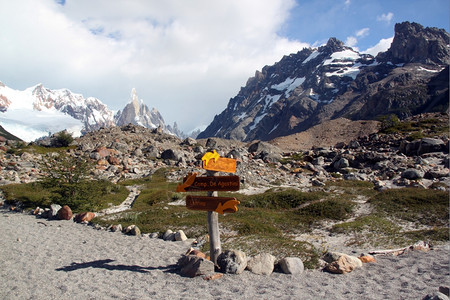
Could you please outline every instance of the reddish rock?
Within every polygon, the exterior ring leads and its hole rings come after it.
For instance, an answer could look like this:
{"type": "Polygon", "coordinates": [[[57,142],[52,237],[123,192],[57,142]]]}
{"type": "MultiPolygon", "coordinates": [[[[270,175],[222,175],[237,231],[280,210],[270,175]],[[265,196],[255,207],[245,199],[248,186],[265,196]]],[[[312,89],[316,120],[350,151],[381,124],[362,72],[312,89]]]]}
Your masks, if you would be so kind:
{"type": "Polygon", "coordinates": [[[6,150],[8,149],[4,146],[0,146],[0,150],[4,152],[8,151],[6,150]]]}
{"type": "Polygon", "coordinates": [[[97,161],[97,165],[102,166],[107,166],[109,164],[107,160],[103,159],[101,159],[97,161]]]}
{"type": "Polygon", "coordinates": [[[342,255],[337,261],[334,261],[326,266],[326,270],[332,273],[341,274],[349,273],[350,272],[354,270],[357,266],[350,258],[350,257],[346,255],[342,255]]]}
{"type": "Polygon", "coordinates": [[[96,215],[92,212],[83,212],[85,213],[81,213],[75,216],[74,220],[79,223],[86,222],[90,222],[95,216],[96,215]]]}
{"type": "Polygon", "coordinates": [[[73,214],[69,206],[65,205],[57,212],[57,216],[59,220],[70,220],[73,216],[73,214]]]}
{"type": "Polygon", "coordinates": [[[6,142],[7,140],[5,137],[1,136],[0,137],[0,142],[6,142]]]}
{"type": "Polygon", "coordinates": [[[120,161],[116,156],[111,156],[108,158],[108,162],[112,165],[120,165],[121,162],[120,161]]]}
{"type": "Polygon", "coordinates": [[[105,147],[100,147],[96,149],[96,150],[102,158],[104,158],[112,155],[116,155],[118,152],[116,150],[107,148],[105,147]]]}
{"type": "Polygon", "coordinates": [[[371,255],[365,255],[358,257],[361,261],[361,262],[365,263],[376,262],[375,258],[371,255]]]}
{"type": "Polygon", "coordinates": [[[206,254],[198,250],[191,248],[190,248],[185,255],[192,255],[202,258],[206,259],[206,254]]]}

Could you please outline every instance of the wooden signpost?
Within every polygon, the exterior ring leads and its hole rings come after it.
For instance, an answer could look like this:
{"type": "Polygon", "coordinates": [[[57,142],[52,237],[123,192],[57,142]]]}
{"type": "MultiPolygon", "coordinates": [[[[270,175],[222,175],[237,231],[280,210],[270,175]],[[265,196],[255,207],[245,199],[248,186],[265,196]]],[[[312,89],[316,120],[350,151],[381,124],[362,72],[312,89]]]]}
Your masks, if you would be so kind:
{"type": "Polygon", "coordinates": [[[213,152],[207,152],[202,158],[202,165],[203,169],[208,170],[207,176],[197,176],[197,173],[190,174],[183,179],[183,183],[177,186],[177,192],[198,191],[208,191],[208,196],[200,196],[188,195],[186,198],[186,208],[193,210],[208,211],[208,228],[210,239],[210,255],[212,263],[217,264],[217,258],[221,252],[220,240],[218,222],[218,213],[222,214],[227,213],[233,213],[238,210],[237,205],[241,203],[236,198],[228,197],[218,197],[217,191],[237,191],[240,187],[240,180],[238,176],[214,176],[217,171],[221,172],[236,173],[236,159],[222,158],[214,149],[213,152]]]}

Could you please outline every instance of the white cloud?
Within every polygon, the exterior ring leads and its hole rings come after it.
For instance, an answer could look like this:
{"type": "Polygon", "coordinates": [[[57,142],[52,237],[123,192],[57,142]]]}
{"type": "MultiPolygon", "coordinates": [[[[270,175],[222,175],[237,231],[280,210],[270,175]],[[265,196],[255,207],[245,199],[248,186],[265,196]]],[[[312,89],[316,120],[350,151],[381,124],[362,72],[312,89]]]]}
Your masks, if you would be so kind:
{"type": "Polygon", "coordinates": [[[345,0],[345,6],[348,7],[350,6],[351,2],[351,0],[345,0]]]}
{"type": "Polygon", "coordinates": [[[356,46],[358,43],[358,38],[363,38],[369,35],[370,28],[363,28],[355,32],[355,36],[350,36],[346,38],[345,45],[346,45],[353,48],[353,49],[358,51],[358,49],[356,46]]]}
{"type": "Polygon", "coordinates": [[[372,47],[371,47],[364,51],[360,51],[363,53],[372,54],[370,55],[376,56],[379,52],[383,52],[389,49],[393,40],[393,37],[389,38],[380,40],[378,44],[372,47]]]}
{"type": "Polygon", "coordinates": [[[294,0],[261,0],[256,4],[252,0],[190,1],[169,0],[165,1],[152,0],[126,1],[95,0],[59,1],[63,6],[52,0],[7,1],[0,12],[0,44],[0,66],[3,76],[0,80],[14,88],[24,88],[40,82],[50,88],[67,88],[85,95],[97,97],[114,109],[121,109],[129,99],[131,88],[135,87],[139,96],[146,104],[159,110],[168,123],[175,121],[186,130],[211,121],[214,114],[221,112],[229,100],[255,71],[278,60],[284,55],[301,50],[309,45],[281,37],[277,33],[288,18],[290,9],[295,5],[294,0]]]}
{"type": "Polygon", "coordinates": [[[386,22],[384,23],[390,24],[394,16],[395,15],[391,12],[386,13],[388,14],[382,14],[381,16],[377,16],[377,21],[386,22]]]}
{"type": "Polygon", "coordinates": [[[362,38],[368,36],[369,34],[370,29],[368,28],[363,28],[361,29],[356,32],[356,36],[362,38]]]}
{"type": "Polygon", "coordinates": [[[349,38],[348,36],[345,42],[345,46],[346,45],[350,47],[352,47],[356,46],[358,41],[357,38],[353,36],[349,36],[349,38]]]}

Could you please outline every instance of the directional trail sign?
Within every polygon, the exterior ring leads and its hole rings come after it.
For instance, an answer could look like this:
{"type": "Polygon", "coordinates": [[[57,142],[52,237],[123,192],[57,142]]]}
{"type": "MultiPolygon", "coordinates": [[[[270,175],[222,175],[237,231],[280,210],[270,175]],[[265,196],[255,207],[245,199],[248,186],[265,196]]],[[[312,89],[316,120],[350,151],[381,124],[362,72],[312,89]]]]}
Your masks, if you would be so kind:
{"type": "Polygon", "coordinates": [[[199,196],[188,195],[186,198],[186,206],[188,209],[195,210],[210,211],[214,211],[220,214],[229,213],[233,213],[238,210],[237,205],[241,203],[235,198],[229,197],[215,197],[199,196]]]}
{"type": "Polygon", "coordinates": [[[236,161],[235,159],[220,157],[218,153],[214,150],[213,152],[207,152],[202,158],[202,168],[206,170],[223,172],[234,173],[236,172],[236,161]]]}
{"type": "Polygon", "coordinates": [[[195,173],[189,175],[183,179],[183,184],[177,186],[177,192],[196,191],[238,191],[240,188],[240,180],[239,176],[199,176],[195,173]]]}

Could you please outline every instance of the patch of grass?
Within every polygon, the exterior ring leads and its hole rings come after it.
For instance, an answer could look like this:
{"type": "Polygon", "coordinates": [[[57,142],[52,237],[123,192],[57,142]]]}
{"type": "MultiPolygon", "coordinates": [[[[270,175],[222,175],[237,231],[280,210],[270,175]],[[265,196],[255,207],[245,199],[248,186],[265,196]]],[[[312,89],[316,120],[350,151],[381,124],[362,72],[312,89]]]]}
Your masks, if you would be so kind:
{"type": "Polygon", "coordinates": [[[51,203],[51,199],[54,197],[54,193],[51,190],[43,188],[43,186],[36,182],[31,183],[23,184],[13,184],[5,185],[0,187],[5,196],[6,202],[10,204],[16,204],[20,203],[26,208],[34,208],[38,206],[43,207],[49,207],[51,203]]]}
{"type": "Polygon", "coordinates": [[[163,233],[169,229],[174,231],[182,229],[188,237],[197,237],[205,234],[208,232],[207,223],[207,216],[206,212],[189,210],[182,206],[166,206],[159,204],[157,204],[142,211],[138,211],[134,210],[119,214],[117,219],[113,221],[105,220],[98,218],[97,222],[103,225],[110,224],[121,224],[125,227],[131,225],[137,225],[142,232],[156,232],[163,233]]]}
{"type": "Polygon", "coordinates": [[[335,233],[341,233],[348,234],[356,232],[362,232],[366,230],[386,234],[392,234],[398,232],[401,227],[388,220],[382,217],[374,215],[357,217],[354,221],[337,224],[333,226],[331,231],[335,233]]]}
{"type": "Polygon", "coordinates": [[[376,208],[379,213],[384,213],[391,217],[413,222],[418,222],[421,224],[431,226],[448,226],[449,222],[448,192],[429,189],[404,188],[382,191],[368,201],[376,208]]]}
{"type": "Polygon", "coordinates": [[[430,241],[428,242],[443,241],[448,241],[450,237],[449,236],[449,230],[446,226],[446,228],[436,228],[423,230],[409,231],[404,233],[405,237],[411,241],[415,242],[419,240],[430,241]]]}
{"type": "Polygon", "coordinates": [[[331,199],[327,199],[327,200],[315,202],[308,205],[302,208],[297,211],[297,215],[306,222],[310,223],[320,221],[324,219],[339,220],[343,220],[349,217],[349,215],[352,211],[355,205],[352,201],[346,200],[331,199]]]}
{"type": "Polygon", "coordinates": [[[38,182],[23,184],[13,184],[0,187],[5,195],[7,203],[14,204],[21,203],[25,209],[29,208],[44,207],[48,207],[52,204],[67,205],[75,212],[88,211],[97,211],[107,207],[111,204],[116,205],[120,204],[128,196],[128,190],[124,187],[118,186],[106,181],[95,181],[86,181],[70,185],[61,185],[49,187],[42,183],[38,182]]]}
{"type": "Polygon", "coordinates": [[[319,199],[324,196],[324,192],[313,192],[307,193],[292,189],[281,190],[275,189],[271,189],[261,194],[246,196],[241,196],[241,205],[248,207],[257,208],[280,209],[286,209],[295,208],[304,203],[315,201],[319,199]]]}

